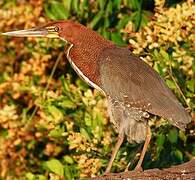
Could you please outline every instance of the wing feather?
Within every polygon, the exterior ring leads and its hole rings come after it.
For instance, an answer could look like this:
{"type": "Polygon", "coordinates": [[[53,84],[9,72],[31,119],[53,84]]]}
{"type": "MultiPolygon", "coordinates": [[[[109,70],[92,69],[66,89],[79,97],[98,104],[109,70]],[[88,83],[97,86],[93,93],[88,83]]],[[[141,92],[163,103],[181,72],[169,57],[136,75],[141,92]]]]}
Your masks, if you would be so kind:
{"type": "Polygon", "coordinates": [[[101,81],[103,91],[108,95],[117,100],[125,103],[134,107],[140,108],[150,113],[161,116],[166,119],[167,119],[174,125],[180,128],[180,129],[184,129],[186,125],[191,121],[190,117],[183,107],[172,92],[166,85],[162,78],[147,64],[138,57],[132,56],[127,48],[122,48],[117,47],[113,48],[108,48],[103,50],[99,58],[99,62],[101,81]]]}

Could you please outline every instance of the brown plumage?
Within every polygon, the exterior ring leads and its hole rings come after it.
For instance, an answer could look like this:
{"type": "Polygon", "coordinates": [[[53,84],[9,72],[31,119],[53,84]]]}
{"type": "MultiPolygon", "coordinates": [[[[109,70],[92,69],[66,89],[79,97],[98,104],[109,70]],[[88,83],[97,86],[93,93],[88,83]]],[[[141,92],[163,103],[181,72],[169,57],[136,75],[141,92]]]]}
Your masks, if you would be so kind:
{"type": "Polygon", "coordinates": [[[148,65],[139,58],[132,55],[127,48],[118,47],[113,43],[105,39],[93,31],[80,24],[68,20],[66,21],[56,21],[48,24],[41,28],[4,33],[4,35],[9,35],[22,37],[25,36],[30,36],[57,37],[68,42],[70,46],[67,52],[67,57],[73,67],[80,77],[93,87],[98,89],[104,93],[108,99],[108,110],[110,118],[119,134],[119,137],[108,166],[106,172],[109,172],[117,152],[124,139],[124,135],[127,135],[128,142],[135,142],[139,143],[146,140],[144,146],[137,168],[140,168],[151,136],[150,130],[147,124],[147,120],[150,114],[161,116],[166,119],[172,124],[183,130],[184,130],[187,124],[191,121],[190,117],[174,95],[159,75],[148,65]]]}
{"type": "Polygon", "coordinates": [[[118,118],[120,120],[114,119],[123,124],[126,123],[122,121],[129,121],[128,126],[123,127],[124,130],[130,141],[140,142],[145,140],[146,132],[146,123],[144,119],[148,118],[146,113],[144,117],[144,111],[152,114],[157,115],[169,120],[172,124],[183,130],[190,121],[190,117],[174,95],[171,91],[166,85],[162,79],[152,68],[139,58],[134,56],[130,54],[127,48],[112,47],[103,49],[99,58],[100,74],[102,86],[101,87],[105,93],[113,100],[109,101],[112,107],[110,111],[111,111],[114,117],[117,112],[120,108],[122,109],[118,118]],[[114,100],[118,105],[116,108],[114,105],[114,100]],[[132,128],[133,134],[131,131],[132,128]],[[128,128],[129,130],[125,129],[128,128]]]}

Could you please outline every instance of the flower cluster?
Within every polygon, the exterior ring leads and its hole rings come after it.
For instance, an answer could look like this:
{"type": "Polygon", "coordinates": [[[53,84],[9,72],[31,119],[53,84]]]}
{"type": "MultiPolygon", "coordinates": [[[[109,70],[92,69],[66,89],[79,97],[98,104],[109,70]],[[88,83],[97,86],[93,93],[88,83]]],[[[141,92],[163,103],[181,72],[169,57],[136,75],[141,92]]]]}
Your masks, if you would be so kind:
{"type": "MultiPolygon", "coordinates": [[[[188,74],[191,76],[193,75],[192,69],[191,69],[194,58],[193,59],[192,53],[194,50],[194,44],[195,38],[193,29],[195,25],[195,7],[192,1],[188,1],[181,4],[177,4],[176,7],[172,7],[168,9],[163,7],[165,1],[156,1],[156,11],[154,15],[154,20],[150,21],[147,26],[146,26],[139,32],[135,33],[131,32],[129,26],[131,27],[131,23],[126,26],[125,32],[129,33],[130,38],[129,43],[134,48],[133,53],[137,54],[141,54],[145,51],[152,51],[161,47],[168,49],[172,48],[173,56],[177,61],[182,62],[181,68],[188,74]]],[[[147,56],[146,60],[150,62],[152,57],[147,56]]]]}

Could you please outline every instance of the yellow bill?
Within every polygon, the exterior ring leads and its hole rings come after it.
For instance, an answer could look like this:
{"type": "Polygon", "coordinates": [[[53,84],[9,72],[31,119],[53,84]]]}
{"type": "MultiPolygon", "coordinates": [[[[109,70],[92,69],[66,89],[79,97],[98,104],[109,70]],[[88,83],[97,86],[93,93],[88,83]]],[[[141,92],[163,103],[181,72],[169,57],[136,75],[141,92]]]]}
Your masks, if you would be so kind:
{"type": "Polygon", "coordinates": [[[18,37],[40,37],[55,38],[59,38],[58,29],[56,26],[47,26],[49,27],[36,28],[24,30],[13,31],[9,32],[1,33],[1,35],[11,36],[18,37]]]}

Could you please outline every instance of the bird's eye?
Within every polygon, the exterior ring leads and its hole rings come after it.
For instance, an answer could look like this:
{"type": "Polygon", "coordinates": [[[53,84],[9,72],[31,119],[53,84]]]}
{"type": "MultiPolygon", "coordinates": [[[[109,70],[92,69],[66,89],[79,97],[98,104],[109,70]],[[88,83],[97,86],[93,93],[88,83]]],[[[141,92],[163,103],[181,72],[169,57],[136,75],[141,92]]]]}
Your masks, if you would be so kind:
{"type": "Polygon", "coordinates": [[[58,32],[59,31],[59,27],[55,26],[54,30],[56,31],[54,32],[58,32]]]}
{"type": "Polygon", "coordinates": [[[59,31],[59,27],[57,26],[49,26],[45,28],[50,32],[58,32],[59,31]]]}

